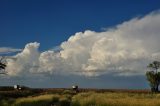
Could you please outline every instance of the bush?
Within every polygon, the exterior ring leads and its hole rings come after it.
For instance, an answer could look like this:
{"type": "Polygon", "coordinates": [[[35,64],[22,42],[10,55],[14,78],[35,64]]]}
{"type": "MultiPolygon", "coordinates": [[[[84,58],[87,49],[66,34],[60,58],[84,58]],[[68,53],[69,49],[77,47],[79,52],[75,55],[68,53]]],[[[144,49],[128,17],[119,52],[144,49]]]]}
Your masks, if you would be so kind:
{"type": "Polygon", "coordinates": [[[1,99],[0,102],[0,106],[11,106],[9,105],[14,103],[14,99],[13,99],[9,98],[11,99],[1,99]]]}
{"type": "Polygon", "coordinates": [[[71,102],[69,99],[65,98],[61,98],[59,102],[60,106],[70,106],[70,102],[71,102]]]}
{"type": "Polygon", "coordinates": [[[52,102],[55,103],[59,102],[59,97],[58,96],[54,96],[52,99],[52,102]]]}

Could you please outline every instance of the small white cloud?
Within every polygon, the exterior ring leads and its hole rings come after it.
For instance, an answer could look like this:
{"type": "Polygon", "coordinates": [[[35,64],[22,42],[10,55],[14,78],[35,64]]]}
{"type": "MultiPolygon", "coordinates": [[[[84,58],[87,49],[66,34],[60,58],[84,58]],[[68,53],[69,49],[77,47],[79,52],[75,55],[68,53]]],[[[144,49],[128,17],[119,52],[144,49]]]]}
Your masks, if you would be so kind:
{"type": "Polygon", "coordinates": [[[6,54],[11,53],[18,52],[22,51],[22,49],[18,49],[7,47],[0,47],[0,54],[6,54]]]}

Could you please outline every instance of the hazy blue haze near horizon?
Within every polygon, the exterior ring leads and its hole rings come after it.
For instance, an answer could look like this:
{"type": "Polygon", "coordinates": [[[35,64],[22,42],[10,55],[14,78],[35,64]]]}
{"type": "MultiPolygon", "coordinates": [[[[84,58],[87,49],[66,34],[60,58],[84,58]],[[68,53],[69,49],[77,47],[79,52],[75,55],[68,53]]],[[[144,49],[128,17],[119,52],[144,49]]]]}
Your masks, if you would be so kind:
{"type": "Polygon", "coordinates": [[[81,88],[91,88],[108,89],[150,89],[147,81],[145,76],[132,76],[128,77],[120,76],[104,75],[97,77],[90,77],[90,78],[82,76],[70,75],[55,75],[53,76],[45,77],[42,79],[37,78],[39,77],[31,78],[24,78],[20,77],[8,79],[4,78],[1,78],[1,80],[0,85],[5,86],[12,86],[16,84],[22,85],[34,88],[70,88],[74,85],[78,85],[81,88]]]}

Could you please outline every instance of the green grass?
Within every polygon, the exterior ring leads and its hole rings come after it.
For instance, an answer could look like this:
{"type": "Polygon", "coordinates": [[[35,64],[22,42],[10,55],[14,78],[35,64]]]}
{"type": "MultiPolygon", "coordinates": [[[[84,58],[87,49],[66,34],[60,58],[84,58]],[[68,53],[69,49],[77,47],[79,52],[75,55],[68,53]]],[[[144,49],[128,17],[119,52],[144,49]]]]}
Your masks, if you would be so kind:
{"type": "Polygon", "coordinates": [[[0,106],[51,106],[51,104],[54,106],[160,106],[160,94],[142,93],[125,93],[115,92],[113,93],[109,92],[99,93],[93,92],[79,93],[75,95],[68,91],[64,91],[66,92],[62,92],[62,94],[45,94],[34,96],[25,97],[17,98],[6,98],[2,100],[0,100],[0,106]]]}

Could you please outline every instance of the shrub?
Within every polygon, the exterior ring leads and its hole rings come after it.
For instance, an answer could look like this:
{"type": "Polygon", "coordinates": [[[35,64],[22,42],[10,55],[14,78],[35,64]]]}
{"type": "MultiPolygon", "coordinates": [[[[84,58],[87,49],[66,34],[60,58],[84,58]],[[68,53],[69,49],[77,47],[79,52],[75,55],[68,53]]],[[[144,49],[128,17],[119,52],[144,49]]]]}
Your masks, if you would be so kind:
{"type": "Polygon", "coordinates": [[[68,98],[64,97],[63,97],[61,98],[60,98],[59,102],[60,106],[70,106],[70,102],[71,102],[68,98]]]}

